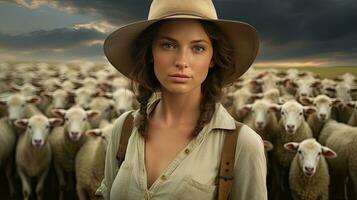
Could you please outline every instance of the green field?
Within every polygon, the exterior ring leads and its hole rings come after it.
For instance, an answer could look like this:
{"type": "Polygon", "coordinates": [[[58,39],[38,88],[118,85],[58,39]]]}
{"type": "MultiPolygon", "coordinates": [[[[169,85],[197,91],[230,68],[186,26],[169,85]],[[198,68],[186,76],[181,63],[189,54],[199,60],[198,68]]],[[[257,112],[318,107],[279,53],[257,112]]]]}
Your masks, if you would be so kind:
{"type": "MultiPolygon", "coordinates": [[[[356,77],[357,75],[357,66],[352,67],[348,67],[343,66],[339,67],[301,67],[295,68],[301,71],[310,71],[320,75],[321,78],[332,78],[337,76],[348,72],[354,74],[356,77]]],[[[276,69],[281,70],[286,70],[290,68],[286,67],[273,67],[276,69]]],[[[257,69],[262,69],[260,70],[269,69],[266,67],[254,67],[257,69]]]]}

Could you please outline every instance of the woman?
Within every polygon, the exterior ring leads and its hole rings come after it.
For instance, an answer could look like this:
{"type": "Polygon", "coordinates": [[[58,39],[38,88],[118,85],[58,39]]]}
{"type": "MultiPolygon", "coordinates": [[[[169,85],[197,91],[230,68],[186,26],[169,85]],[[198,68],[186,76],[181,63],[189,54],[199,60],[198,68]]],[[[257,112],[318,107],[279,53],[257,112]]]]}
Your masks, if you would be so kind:
{"type": "MultiPolygon", "coordinates": [[[[105,176],[97,193],[107,199],[214,199],[217,191],[216,182],[225,133],[236,128],[234,120],[219,102],[222,92],[222,88],[237,79],[249,68],[257,53],[258,39],[254,28],[241,22],[218,20],[214,7],[210,0],[153,0],[147,20],[130,24],[119,29],[108,37],[104,45],[107,58],[120,72],[130,78],[138,84],[138,93],[137,98],[140,104],[139,110],[121,115],[117,120],[107,151],[106,159],[105,176]],[[134,116],[135,125],[129,140],[124,161],[119,170],[116,158],[123,122],[129,114],[134,116]],[[155,92],[160,92],[160,98],[153,98],[155,92]]],[[[265,182],[266,168],[262,139],[246,125],[240,129],[235,155],[233,187],[230,194],[231,199],[267,199],[265,182]]]]}

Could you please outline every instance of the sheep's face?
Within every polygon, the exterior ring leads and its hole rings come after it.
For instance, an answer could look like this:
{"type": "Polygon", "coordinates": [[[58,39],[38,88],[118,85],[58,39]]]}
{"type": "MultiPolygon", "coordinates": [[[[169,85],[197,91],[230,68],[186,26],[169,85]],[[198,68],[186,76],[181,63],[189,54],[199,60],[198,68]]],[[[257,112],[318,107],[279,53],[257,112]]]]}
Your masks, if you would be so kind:
{"type": "Polygon", "coordinates": [[[294,101],[288,101],[282,106],[281,111],[281,119],[283,123],[285,131],[289,134],[294,134],[298,128],[299,128],[302,123],[304,119],[303,112],[303,106],[298,103],[294,101]]]}
{"type": "Polygon", "coordinates": [[[125,112],[129,110],[133,109],[134,97],[134,95],[130,90],[122,88],[113,93],[113,98],[115,102],[115,107],[114,105],[117,115],[119,116],[125,112]]]}
{"type": "Polygon", "coordinates": [[[267,102],[263,101],[257,101],[252,105],[252,109],[251,111],[254,119],[254,123],[255,127],[261,130],[263,130],[270,121],[270,114],[271,110],[269,109],[269,105],[267,102]]]}
{"type": "Polygon", "coordinates": [[[311,177],[314,175],[319,166],[319,162],[321,158],[321,156],[325,156],[327,158],[334,158],[338,155],[336,153],[327,147],[325,147],[321,145],[314,139],[307,139],[300,143],[291,142],[285,144],[284,147],[289,150],[295,152],[297,152],[298,159],[298,163],[300,168],[306,176],[311,177]]]}
{"type": "Polygon", "coordinates": [[[330,98],[324,95],[321,95],[315,98],[313,103],[317,110],[316,115],[317,113],[317,119],[318,117],[319,121],[324,122],[328,119],[330,118],[331,110],[332,106],[332,102],[330,98]]]}
{"type": "Polygon", "coordinates": [[[297,95],[301,97],[302,96],[312,96],[313,94],[313,90],[317,85],[321,83],[322,82],[312,79],[299,79],[295,81],[297,88],[297,95]]]}
{"type": "Polygon", "coordinates": [[[89,106],[90,109],[92,110],[96,110],[100,111],[101,114],[96,116],[93,120],[97,120],[99,124],[99,120],[104,119],[110,120],[112,117],[112,115],[114,107],[114,101],[103,97],[98,97],[94,99],[93,99],[89,106]]]}
{"type": "Polygon", "coordinates": [[[22,119],[16,120],[15,125],[18,127],[22,128],[26,128],[26,134],[31,138],[31,142],[34,147],[39,148],[43,147],[45,143],[52,127],[60,125],[62,123],[62,119],[58,118],[52,118],[48,119],[48,118],[42,115],[35,115],[28,119],[22,119]]]}
{"type": "Polygon", "coordinates": [[[89,102],[90,102],[92,98],[93,92],[85,88],[81,88],[77,90],[76,89],[75,96],[75,104],[82,106],[84,109],[88,109],[89,107],[89,102]]]}
{"type": "Polygon", "coordinates": [[[40,101],[40,98],[36,96],[26,97],[20,94],[14,94],[9,97],[6,102],[7,108],[8,106],[9,119],[11,123],[20,118],[24,117],[26,107],[28,103],[36,103],[40,101]]]}
{"type": "Polygon", "coordinates": [[[63,90],[55,90],[57,91],[53,92],[52,96],[53,98],[52,102],[53,104],[53,108],[66,108],[69,102],[68,100],[68,96],[69,96],[67,92],[63,90]]]}
{"type": "Polygon", "coordinates": [[[93,117],[99,114],[99,112],[97,111],[92,111],[90,110],[86,111],[81,108],[77,107],[75,107],[66,111],[62,112],[64,115],[64,119],[66,130],[69,135],[70,139],[74,141],[78,141],[81,137],[84,132],[89,128],[88,119],[93,117]]]}

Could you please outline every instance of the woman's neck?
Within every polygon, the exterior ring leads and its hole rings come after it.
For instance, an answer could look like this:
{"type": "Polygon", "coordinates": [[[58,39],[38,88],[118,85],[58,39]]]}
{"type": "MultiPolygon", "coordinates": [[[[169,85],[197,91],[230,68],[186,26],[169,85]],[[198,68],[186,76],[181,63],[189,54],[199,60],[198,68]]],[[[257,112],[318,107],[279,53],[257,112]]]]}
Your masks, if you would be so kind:
{"type": "Polygon", "coordinates": [[[200,114],[201,92],[197,94],[170,94],[163,92],[161,100],[156,107],[154,114],[162,123],[168,125],[168,126],[176,124],[176,125],[183,124],[196,124],[197,119],[198,119],[200,114]]]}

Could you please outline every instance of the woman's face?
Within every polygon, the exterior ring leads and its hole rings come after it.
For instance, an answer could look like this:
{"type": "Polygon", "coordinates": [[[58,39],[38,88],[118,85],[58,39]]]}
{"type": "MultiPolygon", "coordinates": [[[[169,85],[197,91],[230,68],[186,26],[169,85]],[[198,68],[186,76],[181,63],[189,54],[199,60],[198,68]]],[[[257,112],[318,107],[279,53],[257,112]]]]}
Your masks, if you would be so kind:
{"type": "Polygon", "coordinates": [[[153,41],[152,50],[154,65],[154,71],[156,76],[162,87],[162,91],[176,94],[201,93],[201,85],[207,76],[209,68],[214,64],[212,59],[213,53],[212,45],[209,37],[202,26],[199,21],[188,19],[177,19],[173,20],[168,20],[161,25],[153,41]]]}

